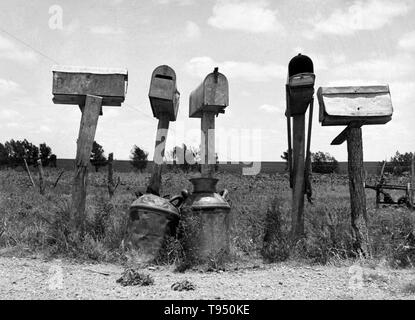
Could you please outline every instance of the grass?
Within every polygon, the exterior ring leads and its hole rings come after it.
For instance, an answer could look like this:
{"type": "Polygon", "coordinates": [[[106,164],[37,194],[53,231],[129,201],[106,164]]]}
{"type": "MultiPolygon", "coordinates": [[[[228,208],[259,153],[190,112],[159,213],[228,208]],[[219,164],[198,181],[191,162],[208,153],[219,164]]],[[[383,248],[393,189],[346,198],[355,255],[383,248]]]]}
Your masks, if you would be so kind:
{"type": "MultiPolygon", "coordinates": [[[[90,173],[86,210],[87,214],[86,233],[83,238],[72,229],[70,221],[70,198],[72,173],[67,171],[54,189],[53,185],[60,171],[56,169],[45,169],[45,179],[47,184],[45,196],[40,195],[37,188],[32,188],[25,172],[20,170],[0,170],[0,248],[16,248],[13,254],[24,254],[36,252],[49,256],[124,263],[128,260],[129,253],[124,241],[128,231],[128,213],[130,204],[136,199],[135,191],[146,184],[149,178],[147,174],[133,173],[116,173],[115,177],[120,177],[121,182],[112,200],[108,196],[105,170],[90,173]]],[[[312,263],[326,264],[355,257],[353,253],[350,225],[350,208],[347,176],[337,175],[313,175],[313,188],[314,203],[305,205],[305,223],[306,239],[290,249],[288,240],[290,226],[291,194],[286,174],[243,176],[233,174],[219,173],[218,191],[227,188],[232,202],[230,239],[232,258],[238,260],[262,257],[268,262],[287,260],[305,260],[312,263]]],[[[370,218],[369,232],[371,249],[374,259],[387,259],[394,267],[411,267],[415,262],[415,254],[408,243],[408,236],[415,228],[415,213],[401,207],[375,208],[374,192],[367,190],[368,213],[370,218]]],[[[191,183],[187,180],[196,175],[168,172],[163,175],[162,195],[177,195],[183,189],[191,190],[191,183]]],[[[171,264],[180,261],[180,243],[171,238],[158,262],[171,264]]]]}

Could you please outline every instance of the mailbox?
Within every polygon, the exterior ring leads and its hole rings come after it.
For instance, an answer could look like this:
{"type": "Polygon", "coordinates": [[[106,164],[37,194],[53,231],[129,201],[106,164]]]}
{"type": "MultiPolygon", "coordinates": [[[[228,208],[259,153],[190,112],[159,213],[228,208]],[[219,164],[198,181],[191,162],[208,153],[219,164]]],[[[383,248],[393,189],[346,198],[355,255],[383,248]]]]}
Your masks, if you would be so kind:
{"type": "Polygon", "coordinates": [[[163,65],[158,67],[154,70],[152,74],[150,86],[149,95],[150,102],[154,117],[159,118],[161,113],[165,113],[169,115],[171,121],[176,121],[178,111],[180,94],[177,89],[176,82],[176,75],[173,69],[167,65],[163,65]]]}
{"type": "Polygon", "coordinates": [[[222,74],[218,72],[218,68],[215,68],[214,72],[210,73],[204,80],[190,95],[189,108],[189,117],[194,118],[201,118],[203,112],[225,113],[225,109],[229,104],[229,87],[227,78],[222,74]]]}
{"type": "Polygon", "coordinates": [[[287,94],[289,97],[289,102],[287,114],[294,115],[304,114],[307,110],[309,104],[313,98],[314,92],[315,75],[312,60],[307,56],[299,54],[290,61],[288,68],[287,90],[287,94]]]}
{"type": "Polygon", "coordinates": [[[53,86],[52,90],[53,96],[53,102],[56,104],[70,104],[81,105],[85,103],[86,95],[93,95],[103,97],[102,106],[120,106],[125,99],[128,77],[128,73],[126,69],[110,69],[83,67],[54,66],[52,71],[53,73],[53,86]]]}
{"type": "Polygon", "coordinates": [[[348,125],[353,122],[359,122],[363,124],[384,124],[390,121],[392,117],[393,110],[389,88],[388,86],[358,86],[353,87],[323,87],[318,89],[317,95],[320,107],[319,120],[323,126],[344,125],[348,125]]]}

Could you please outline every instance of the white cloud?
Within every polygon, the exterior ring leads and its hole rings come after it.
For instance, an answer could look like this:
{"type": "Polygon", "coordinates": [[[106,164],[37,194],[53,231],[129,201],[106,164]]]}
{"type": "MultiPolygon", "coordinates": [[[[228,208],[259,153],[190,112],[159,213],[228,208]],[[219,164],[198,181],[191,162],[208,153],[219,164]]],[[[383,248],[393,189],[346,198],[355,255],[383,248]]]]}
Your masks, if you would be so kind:
{"type": "Polygon", "coordinates": [[[259,109],[264,111],[268,113],[283,113],[285,110],[281,107],[276,106],[268,104],[264,104],[259,107],[259,109]]]}
{"type": "Polygon", "coordinates": [[[395,19],[404,15],[410,10],[409,1],[405,0],[390,1],[388,0],[371,0],[365,1],[359,0],[355,0],[347,9],[337,9],[327,18],[322,16],[313,22],[314,26],[314,33],[308,35],[311,36],[316,33],[343,35],[351,35],[358,31],[367,30],[374,30],[379,29],[391,23],[395,19]]]}
{"type": "Polygon", "coordinates": [[[20,115],[19,112],[16,111],[12,109],[2,109],[0,112],[0,116],[2,119],[6,119],[6,120],[10,119],[14,119],[20,115]]]}
{"type": "Polygon", "coordinates": [[[185,34],[187,38],[192,39],[196,39],[200,37],[201,33],[200,28],[195,22],[191,21],[187,21],[185,30],[185,34]]]}
{"type": "Polygon", "coordinates": [[[63,25],[62,32],[66,35],[70,35],[77,31],[80,27],[80,23],[76,18],[69,23],[66,24],[65,22],[63,25]]]}
{"type": "Polygon", "coordinates": [[[122,34],[125,32],[120,28],[115,28],[110,26],[104,25],[100,25],[102,26],[91,26],[90,29],[89,29],[92,34],[103,35],[117,35],[122,34]]]}
{"type": "Polygon", "coordinates": [[[398,54],[390,57],[378,58],[371,58],[350,63],[345,62],[336,66],[336,65],[330,67],[328,75],[331,79],[346,81],[349,79],[355,79],[357,78],[364,82],[379,83],[388,83],[392,81],[396,81],[408,76],[409,76],[415,72],[415,57],[408,54],[398,54]]]}
{"type": "Polygon", "coordinates": [[[266,1],[246,1],[232,0],[230,1],[218,0],[213,8],[213,15],[208,20],[208,24],[214,27],[225,30],[238,30],[252,33],[275,32],[283,30],[282,26],[277,19],[277,11],[269,9],[269,3],[266,1]]]}
{"type": "Polygon", "coordinates": [[[274,63],[260,64],[249,62],[230,61],[218,62],[209,57],[194,57],[185,66],[186,71],[191,75],[198,77],[203,77],[213,71],[214,67],[219,67],[219,71],[225,75],[228,79],[240,79],[251,82],[258,82],[269,81],[273,79],[285,79],[287,72],[286,67],[274,63]]]}
{"type": "Polygon", "coordinates": [[[13,81],[4,79],[0,79],[0,96],[4,96],[9,94],[18,92],[20,88],[19,84],[13,81]]]}
{"type": "Polygon", "coordinates": [[[409,50],[415,50],[415,31],[412,31],[402,36],[399,41],[399,47],[409,50]]]}
{"type": "Polygon", "coordinates": [[[13,42],[7,38],[4,37],[0,35],[0,58],[4,58],[5,59],[10,60],[21,63],[32,63],[36,61],[37,59],[37,55],[32,51],[24,50],[22,49],[13,42]]]}
{"type": "Polygon", "coordinates": [[[194,0],[156,0],[157,3],[165,5],[174,4],[176,4],[180,6],[186,6],[194,4],[194,0]]]}

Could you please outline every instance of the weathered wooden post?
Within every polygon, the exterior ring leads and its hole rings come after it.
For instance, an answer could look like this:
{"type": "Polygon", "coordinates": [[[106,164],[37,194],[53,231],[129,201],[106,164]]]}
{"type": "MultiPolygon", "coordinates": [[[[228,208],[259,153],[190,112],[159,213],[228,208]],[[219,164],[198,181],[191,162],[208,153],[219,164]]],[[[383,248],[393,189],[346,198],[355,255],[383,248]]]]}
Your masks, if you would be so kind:
{"type": "Polygon", "coordinates": [[[307,194],[310,202],[311,200],[311,186],[309,181],[310,156],[311,133],[312,127],[313,103],[314,87],[315,79],[313,63],[309,57],[299,54],[290,61],[288,68],[288,77],[286,87],[286,97],[287,105],[285,114],[287,118],[288,148],[288,158],[290,174],[290,186],[292,189],[292,238],[294,241],[303,237],[304,233],[304,194],[307,194]],[[305,137],[305,114],[307,111],[310,105],[307,140],[307,147],[305,137]]]}
{"type": "Polygon", "coordinates": [[[106,69],[79,67],[55,67],[53,70],[53,102],[56,104],[73,104],[78,105],[82,113],[77,145],[77,149],[75,167],[75,172],[72,190],[72,212],[76,226],[83,233],[85,218],[85,209],[88,169],[90,161],[90,156],[94,139],[99,116],[102,115],[102,106],[120,106],[125,99],[126,89],[126,83],[128,80],[127,70],[123,69],[106,69]]]}
{"type": "Polygon", "coordinates": [[[155,147],[153,159],[153,168],[151,177],[147,192],[159,195],[160,193],[161,178],[163,158],[165,153],[165,147],[170,121],[176,121],[179,105],[180,92],[177,90],[176,79],[176,75],[173,69],[165,64],[155,69],[152,74],[149,93],[150,104],[153,112],[153,116],[159,120],[156,137],[155,147]]]}
{"type": "Polygon", "coordinates": [[[327,87],[319,88],[317,94],[320,107],[320,112],[319,119],[323,126],[346,125],[347,127],[333,140],[332,145],[339,145],[347,140],[349,185],[351,205],[351,222],[353,234],[355,251],[364,255],[370,254],[368,234],[368,220],[366,208],[366,199],[364,186],[363,169],[363,155],[362,132],[361,128],[363,125],[384,124],[390,121],[393,113],[393,109],[391,101],[389,86],[363,86],[361,87],[327,87]],[[365,237],[363,237],[360,226],[362,217],[364,219],[365,237]]]}
{"type": "Polygon", "coordinates": [[[41,195],[43,195],[45,191],[44,178],[42,163],[41,159],[38,159],[37,162],[39,177],[39,190],[41,195]]]}

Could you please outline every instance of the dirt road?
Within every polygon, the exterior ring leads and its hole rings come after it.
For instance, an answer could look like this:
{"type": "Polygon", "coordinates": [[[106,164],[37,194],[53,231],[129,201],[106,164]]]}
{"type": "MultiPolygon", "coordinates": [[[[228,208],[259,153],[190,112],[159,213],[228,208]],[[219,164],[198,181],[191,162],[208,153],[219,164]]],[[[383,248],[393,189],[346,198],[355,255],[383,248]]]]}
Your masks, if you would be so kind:
{"type": "Polygon", "coordinates": [[[287,263],[264,265],[260,263],[249,266],[233,266],[224,272],[209,272],[191,271],[184,273],[175,273],[170,267],[151,267],[141,270],[154,278],[154,285],[145,287],[133,286],[124,287],[116,282],[123,270],[121,266],[109,264],[81,264],[58,260],[47,261],[40,259],[0,257],[0,299],[415,299],[415,270],[395,270],[382,267],[358,267],[358,265],[337,267],[331,266],[314,266],[298,265],[287,263]],[[172,283],[187,279],[197,287],[194,291],[175,291],[171,289],[172,283]]]}

